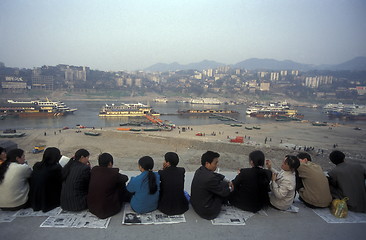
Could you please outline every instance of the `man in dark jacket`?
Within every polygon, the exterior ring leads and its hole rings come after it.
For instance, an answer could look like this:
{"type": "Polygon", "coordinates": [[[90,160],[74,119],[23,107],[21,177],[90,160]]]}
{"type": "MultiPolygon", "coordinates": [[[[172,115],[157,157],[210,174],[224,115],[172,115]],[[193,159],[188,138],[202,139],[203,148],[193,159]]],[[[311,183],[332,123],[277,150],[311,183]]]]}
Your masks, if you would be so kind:
{"type": "Polygon", "coordinates": [[[95,166],[91,171],[91,175],[87,200],[89,211],[98,217],[103,219],[112,216],[116,214],[121,210],[123,201],[129,201],[129,197],[126,188],[126,183],[128,180],[127,176],[119,173],[119,168],[113,168],[113,157],[108,153],[104,153],[98,156],[98,160],[99,166],[95,166]]]}
{"type": "Polygon", "coordinates": [[[199,216],[205,219],[210,220],[216,218],[219,214],[221,210],[221,206],[229,195],[233,188],[231,181],[226,181],[224,176],[220,174],[214,172],[217,168],[218,161],[220,156],[217,152],[208,151],[201,156],[201,162],[202,166],[196,170],[191,186],[191,203],[193,208],[199,216]]]}
{"type": "Polygon", "coordinates": [[[174,152],[167,152],[165,155],[165,161],[163,167],[164,169],[159,171],[160,179],[160,189],[159,202],[158,209],[162,212],[168,215],[177,215],[182,214],[189,209],[189,203],[184,193],[185,169],[181,167],[177,167],[179,160],[178,155],[174,152]]]}

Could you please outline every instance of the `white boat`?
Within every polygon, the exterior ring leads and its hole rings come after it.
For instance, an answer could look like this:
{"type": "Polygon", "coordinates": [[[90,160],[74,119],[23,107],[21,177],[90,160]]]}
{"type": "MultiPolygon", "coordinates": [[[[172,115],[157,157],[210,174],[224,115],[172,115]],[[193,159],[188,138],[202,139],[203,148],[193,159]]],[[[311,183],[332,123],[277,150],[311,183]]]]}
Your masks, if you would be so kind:
{"type": "Polygon", "coordinates": [[[107,104],[103,107],[99,113],[100,118],[101,117],[139,117],[149,115],[159,116],[160,114],[157,113],[153,111],[153,109],[149,106],[145,105],[141,103],[133,104],[126,104],[122,103],[121,105],[117,105],[113,104],[109,105],[107,104]]]}
{"type": "Polygon", "coordinates": [[[219,100],[215,98],[200,98],[198,99],[191,99],[190,103],[193,104],[197,104],[214,105],[219,105],[223,103],[219,100]]]}

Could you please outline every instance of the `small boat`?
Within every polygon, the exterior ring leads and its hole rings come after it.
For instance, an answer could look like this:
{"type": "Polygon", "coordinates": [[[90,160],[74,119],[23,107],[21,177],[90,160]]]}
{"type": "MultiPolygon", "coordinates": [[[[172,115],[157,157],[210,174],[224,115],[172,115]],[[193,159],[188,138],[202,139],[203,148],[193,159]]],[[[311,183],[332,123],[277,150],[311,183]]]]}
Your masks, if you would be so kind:
{"type": "Polygon", "coordinates": [[[254,129],[251,127],[245,127],[245,129],[250,130],[254,129]]]}
{"type": "Polygon", "coordinates": [[[312,125],[315,126],[327,126],[327,123],[325,122],[321,122],[315,121],[317,122],[312,122],[312,125]]]}
{"type": "Polygon", "coordinates": [[[130,131],[138,132],[142,130],[141,129],[131,128],[130,131]]]}
{"type": "Polygon", "coordinates": [[[118,131],[130,131],[131,128],[117,128],[118,131]]]}
{"type": "Polygon", "coordinates": [[[230,124],[231,127],[242,127],[242,124],[230,124]]]}
{"type": "Polygon", "coordinates": [[[143,129],[143,131],[159,131],[162,129],[158,128],[147,128],[143,129]]]}
{"type": "Polygon", "coordinates": [[[101,133],[93,132],[84,132],[85,135],[92,136],[99,136],[100,134],[101,133]]]}
{"type": "Polygon", "coordinates": [[[37,145],[33,148],[32,153],[35,154],[40,153],[44,151],[46,146],[47,145],[37,145]]]}
{"type": "Polygon", "coordinates": [[[16,133],[1,133],[0,136],[2,138],[17,138],[22,137],[26,134],[24,133],[20,133],[14,132],[16,133]]]}
{"type": "Polygon", "coordinates": [[[355,127],[354,130],[363,130],[361,128],[357,127],[355,127]]]}
{"type": "Polygon", "coordinates": [[[253,126],[253,129],[260,130],[261,128],[257,126],[253,126]]]}

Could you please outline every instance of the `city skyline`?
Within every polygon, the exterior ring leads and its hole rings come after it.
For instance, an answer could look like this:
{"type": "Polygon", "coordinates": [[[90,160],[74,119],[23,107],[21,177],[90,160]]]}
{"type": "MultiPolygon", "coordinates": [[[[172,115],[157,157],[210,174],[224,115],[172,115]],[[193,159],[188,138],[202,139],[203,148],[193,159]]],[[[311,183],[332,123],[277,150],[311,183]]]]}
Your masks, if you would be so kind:
{"type": "Polygon", "coordinates": [[[66,64],[80,66],[88,66],[92,68],[106,71],[133,70],[141,70],[157,63],[177,63],[184,64],[199,62],[206,59],[231,65],[250,58],[265,58],[281,60],[290,60],[306,64],[338,64],[358,56],[366,56],[366,1],[358,0],[345,1],[341,0],[305,1],[278,0],[242,1],[237,0],[229,1],[207,0],[189,1],[112,1],[88,1],[87,5],[82,1],[40,1],[2,0],[0,4],[0,31],[2,35],[0,42],[0,62],[4,62],[6,66],[31,68],[46,65],[66,64]]]}

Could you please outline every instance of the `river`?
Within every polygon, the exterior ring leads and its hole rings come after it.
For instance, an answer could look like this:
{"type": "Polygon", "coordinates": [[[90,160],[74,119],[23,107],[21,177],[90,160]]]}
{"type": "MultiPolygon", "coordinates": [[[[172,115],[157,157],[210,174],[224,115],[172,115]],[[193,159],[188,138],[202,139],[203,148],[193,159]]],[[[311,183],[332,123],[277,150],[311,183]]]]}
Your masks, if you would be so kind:
{"type": "MultiPolygon", "coordinates": [[[[24,129],[33,129],[37,128],[56,129],[62,128],[66,126],[72,128],[79,124],[89,127],[117,127],[120,123],[130,121],[125,118],[100,118],[98,115],[100,109],[106,104],[119,104],[122,102],[116,101],[98,100],[100,101],[63,101],[71,108],[77,108],[78,110],[73,114],[65,116],[52,118],[42,118],[38,117],[28,118],[7,118],[3,120],[0,120],[0,130],[4,130],[9,128],[24,129]]],[[[246,105],[205,105],[173,102],[163,103],[149,102],[155,111],[164,114],[159,117],[163,120],[167,120],[179,126],[202,125],[224,123],[218,119],[201,116],[189,116],[176,115],[177,110],[198,109],[225,109],[238,111],[240,114],[236,117],[238,121],[257,125],[263,123],[273,122],[273,119],[258,118],[250,117],[245,114],[246,109],[246,105]]],[[[366,121],[349,121],[342,119],[329,119],[326,115],[321,112],[321,109],[314,108],[298,107],[298,112],[304,114],[304,119],[311,121],[318,121],[331,123],[350,124],[361,127],[366,127],[366,121]]]]}

